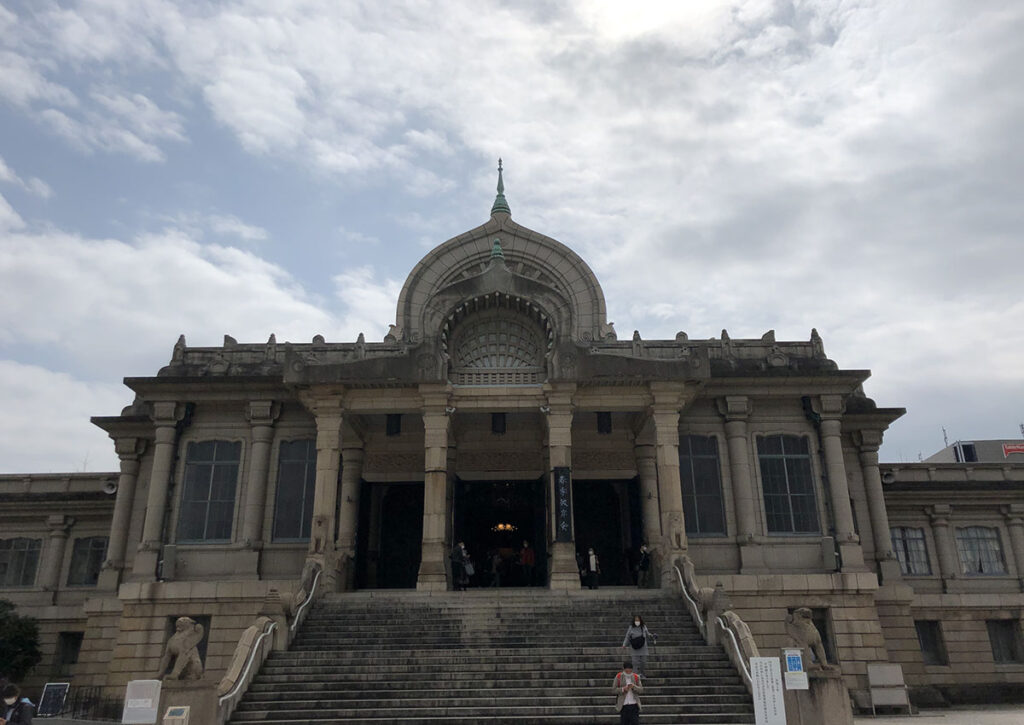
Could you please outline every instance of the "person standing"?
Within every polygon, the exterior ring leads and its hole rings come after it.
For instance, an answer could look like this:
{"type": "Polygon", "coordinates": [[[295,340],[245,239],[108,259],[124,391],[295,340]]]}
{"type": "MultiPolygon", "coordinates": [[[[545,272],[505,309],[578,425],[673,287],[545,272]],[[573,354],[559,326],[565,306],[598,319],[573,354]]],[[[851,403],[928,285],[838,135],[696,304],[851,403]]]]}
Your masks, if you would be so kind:
{"type": "Polygon", "coordinates": [[[622,645],[630,654],[634,671],[641,678],[646,677],[646,667],[650,644],[657,641],[657,636],[649,631],[641,616],[636,614],[626,631],[622,645]]]}
{"type": "Polygon", "coordinates": [[[639,694],[643,692],[643,685],[640,677],[632,671],[632,667],[630,661],[623,661],[623,670],[616,675],[613,687],[617,697],[616,708],[620,716],[620,725],[639,725],[639,718],[641,706],[639,694]]]}
{"type": "Polygon", "coordinates": [[[502,558],[500,552],[497,550],[492,550],[488,555],[491,579],[490,580],[490,587],[501,587],[501,576],[502,558]]]}
{"type": "Polygon", "coordinates": [[[35,708],[34,704],[26,698],[20,698],[20,688],[13,684],[7,684],[2,691],[2,703],[0,703],[0,723],[7,725],[31,725],[35,708]]]}
{"type": "Polygon", "coordinates": [[[465,547],[464,542],[459,541],[453,549],[451,553],[451,561],[453,582],[455,591],[466,591],[468,584],[469,574],[467,570],[467,566],[470,562],[469,555],[465,547]]]}
{"type": "Polygon", "coordinates": [[[600,565],[599,560],[593,548],[589,547],[585,561],[587,576],[587,581],[589,589],[594,590],[598,588],[598,580],[600,572],[600,565]]]}
{"type": "Polygon", "coordinates": [[[651,558],[646,544],[642,544],[640,548],[639,559],[637,565],[637,584],[640,589],[650,588],[651,570],[651,558]]]}
{"type": "Polygon", "coordinates": [[[535,553],[528,541],[524,540],[522,548],[519,555],[519,561],[521,569],[524,586],[528,587],[533,586],[534,578],[534,570],[536,562],[535,553]]]}

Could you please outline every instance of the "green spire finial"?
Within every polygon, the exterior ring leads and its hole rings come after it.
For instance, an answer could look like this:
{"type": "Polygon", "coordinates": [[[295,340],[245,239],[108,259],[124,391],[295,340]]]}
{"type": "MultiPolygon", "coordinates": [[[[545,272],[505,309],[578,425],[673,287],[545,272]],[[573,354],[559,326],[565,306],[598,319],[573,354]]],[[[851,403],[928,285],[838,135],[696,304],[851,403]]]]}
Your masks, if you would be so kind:
{"type": "Polygon", "coordinates": [[[504,213],[510,215],[510,209],[504,195],[504,186],[502,174],[502,161],[499,157],[498,170],[497,194],[491,212],[492,216],[496,213],[504,213]]]}
{"type": "Polygon", "coordinates": [[[504,256],[502,248],[499,239],[495,238],[493,244],[491,254],[491,260],[498,258],[504,260],[504,256]]]}

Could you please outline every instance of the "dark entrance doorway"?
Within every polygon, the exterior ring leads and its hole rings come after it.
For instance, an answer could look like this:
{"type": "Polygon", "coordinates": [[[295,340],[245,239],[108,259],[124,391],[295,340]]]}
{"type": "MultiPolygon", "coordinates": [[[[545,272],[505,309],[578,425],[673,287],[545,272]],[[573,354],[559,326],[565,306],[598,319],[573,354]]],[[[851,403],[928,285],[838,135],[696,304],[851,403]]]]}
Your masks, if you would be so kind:
{"type": "Polygon", "coordinates": [[[547,558],[545,528],[545,494],[542,480],[526,481],[467,481],[457,480],[455,486],[454,513],[454,543],[461,540],[465,543],[473,561],[475,573],[470,579],[470,586],[485,587],[492,585],[492,558],[496,553],[499,586],[544,586],[547,581],[547,558]],[[535,565],[531,581],[527,581],[518,560],[524,539],[534,549],[535,565]]]}
{"type": "Polygon", "coordinates": [[[357,537],[357,549],[356,588],[415,588],[421,559],[424,484],[420,482],[402,483],[362,483],[359,522],[368,522],[369,526],[360,526],[357,537]]]}
{"type": "Polygon", "coordinates": [[[573,480],[573,506],[577,554],[585,558],[589,546],[593,547],[599,559],[601,572],[598,582],[603,585],[634,585],[633,564],[642,543],[642,517],[638,482],[634,480],[573,480]]]}

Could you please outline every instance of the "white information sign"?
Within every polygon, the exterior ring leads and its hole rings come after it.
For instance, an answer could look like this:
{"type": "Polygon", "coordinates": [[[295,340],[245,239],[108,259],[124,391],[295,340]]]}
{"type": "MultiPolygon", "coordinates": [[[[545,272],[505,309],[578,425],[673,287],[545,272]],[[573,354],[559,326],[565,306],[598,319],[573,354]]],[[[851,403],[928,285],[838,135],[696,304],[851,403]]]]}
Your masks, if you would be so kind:
{"type": "Polygon", "coordinates": [[[802,651],[799,649],[785,649],[783,652],[783,660],[785,664],[784,676],[785,686],[787,690],[805,690],[809,689],[808,675],[804,669],[802,658],[802,651]]]}
{"type": "Polygon", "coordinates": [[[756,725],[786,725],[786,719],[780,662],[777,657],[751,657],[750,664],[756,725]]]}
{"type": "Polygon", "coordinates": [[[159,716],[158,712],[161,688],[161,680],[135,680],[128,683],[126,692],[125,703],[121,724],[142,725],[155,725],[158,721],[159,716]]]}

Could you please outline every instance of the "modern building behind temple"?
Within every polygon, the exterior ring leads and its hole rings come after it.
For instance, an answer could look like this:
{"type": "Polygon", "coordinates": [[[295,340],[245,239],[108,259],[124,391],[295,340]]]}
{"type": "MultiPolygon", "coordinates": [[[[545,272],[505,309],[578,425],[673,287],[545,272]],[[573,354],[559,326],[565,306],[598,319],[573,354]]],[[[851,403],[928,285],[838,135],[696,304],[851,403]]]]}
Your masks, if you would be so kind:
{"type": "Polygon", "coordinates": [[[791,608],[810,605],[854,696],[865,691],[868,662],[899,662],[915,691],[968,699],[1024,683],[1020,620],[1024,593],[1024,452],[996,460],[879,464],[878,451],[886,430],[905,410],[877,405],[863,390],[869,371],[845,369],[827,357],[822,339],[812,329],[805,340],[777,340],[772,330],[757,338],[645,339],[635,332],[620,339],[608,319],[602,287],[586,262],[564,244],[513,222],[500,179],[488,221],[437,246],[413,267],[399,295],[395,319],[381,341],[332,341],[239,343],[226,335],[222,347],[193,347],[181,336],[167,365],[152,376],[125,378],[130,403],[120,414],[92,418],[109,435],[121,461],[118,473],[0,476],[0,595],[41,621],[44,656],[29,685],[55,679],[122,692],[126,681],[154,672],[174,618],[188,614],[208,628],[207,671],[220,672],[270,590],[293,591],[307,561],[322,564],[329,592],[393,588],[437,592],[452,589],[449,550],[461,539],[479,563],[489,551],[510,565],[526,539],[537,552],[533,581],[523,581],[510,566],[506,586],[534,585],[537,595],[581,588],[576,555],[592,546],[601,558],[603,586],[630,585],[640,544],[652,549],[656,584],[679,595],[673,561],[685,552],[705,585],[721,582],[764,653],[786,645],[784,621],[791,608]]]}

